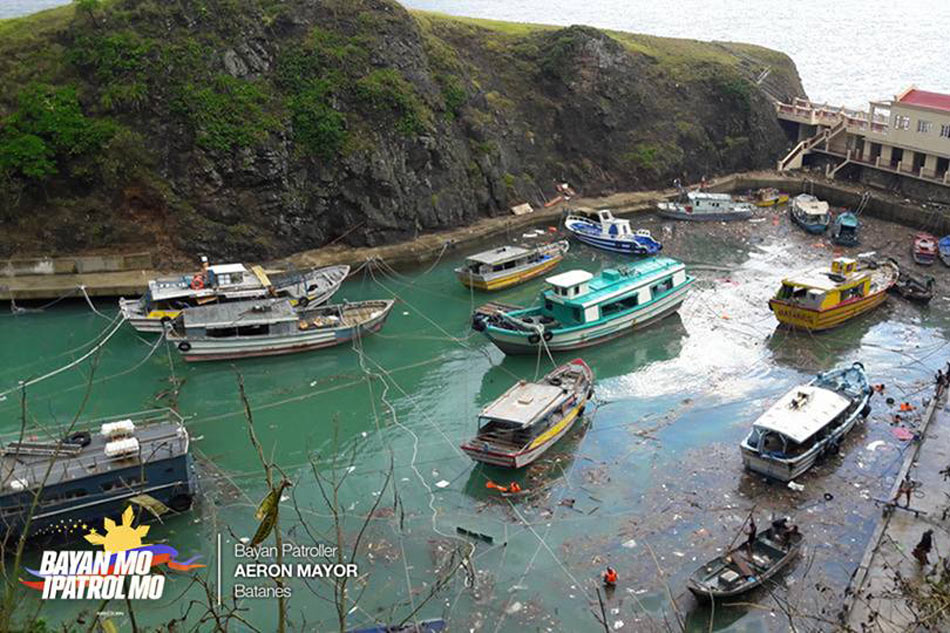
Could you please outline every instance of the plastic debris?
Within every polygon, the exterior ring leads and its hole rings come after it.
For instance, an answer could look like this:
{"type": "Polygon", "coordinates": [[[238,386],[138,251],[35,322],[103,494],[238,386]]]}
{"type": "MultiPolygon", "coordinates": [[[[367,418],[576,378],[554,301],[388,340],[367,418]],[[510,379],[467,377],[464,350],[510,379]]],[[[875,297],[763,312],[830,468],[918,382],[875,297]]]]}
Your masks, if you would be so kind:
{"type": "Polygon", "coordinates": [[[882,440],[877,440],[870,443],[866,446],[866,450],[872,452],[881,446],[887,443],[882,440]]]}
{"type": "Polygon", "coordinates": [[[635,540],[634,539],[630,539],[622,543],[622,547],[630,549],[635,548],[637,544],[635,540]]]}
{"type": "Polygon", "coordinates": [[[914,433],[907,429],[902,427],[898,427],[891,429],[892,434],[899,440],[904,441],[908,441],[914,438],[914,433]]]}
{"type": "Polygon", "coordinates": [[[616,620],[613,624],[613,630],[617,630],[623,627],[625,623],[621,620],[616,620]]]}
{"type": "Polygon", "coordinates": [[[795,491],[802,491],[805,489],[805,485],[799,484],[793,481],[789,481],[788,484],[788,488],[795,491]]]}
{"type": "Polygon", "coordinates": [[[445,488],[449,486],[450,482],[444,479],[439,481],[434,485],[439,488],[445,488]]]}
{"type": "Polygon", "coordinates": [[[506,613],[510,614],[514,614],[519,612],[522,610],[523,606],[521,602],[514,602],[506,608],[506,613]]]}

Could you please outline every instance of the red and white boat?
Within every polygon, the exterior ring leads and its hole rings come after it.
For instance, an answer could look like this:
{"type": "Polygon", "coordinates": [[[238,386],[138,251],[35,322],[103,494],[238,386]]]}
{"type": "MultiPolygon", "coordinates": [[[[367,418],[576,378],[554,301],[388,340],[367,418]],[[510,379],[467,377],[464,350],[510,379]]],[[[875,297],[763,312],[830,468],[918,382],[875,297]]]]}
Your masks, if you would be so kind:
{"type": "Polygon", "coordinates": [[[913,248],[913,258],[916,263],[922,265],[930,265],[934,264],[937,254],[937,240],[933,235],[926,233],[919,233],[914,237],[913,248]]]}
{"type": "Polygon", "coordinates": [[[588,401],[593,395],[593,372],[582,359],[576,359],[555,369],[538,382],[520,381],[483,409],[479,417],[479,427],[476,437],[460,446],[473,460],[502,467],[520,468],[533,462],[567,433],[582,414],[588,401]]]}

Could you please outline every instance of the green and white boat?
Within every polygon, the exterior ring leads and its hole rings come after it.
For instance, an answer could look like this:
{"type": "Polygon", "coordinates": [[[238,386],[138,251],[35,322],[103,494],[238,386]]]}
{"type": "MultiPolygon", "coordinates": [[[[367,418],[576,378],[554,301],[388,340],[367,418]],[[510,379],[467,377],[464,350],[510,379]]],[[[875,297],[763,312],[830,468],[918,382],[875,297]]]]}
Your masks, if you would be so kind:
{"type": "Polygon", "coordinates": [[[574,350],[598,344],[657,321],[675,312],[682,303],[694,278],[689,276],[683,263],[671,258],[658,257],[616,268],[605,269],[596,277],[587,271],[574,270],[550,277],[545,280],[551,287],[542,292],[540,305],[531,308],[474,314],[472,328],[485,333],[504,353],[536,353],[542,342],[552,351],[574,350]]]}

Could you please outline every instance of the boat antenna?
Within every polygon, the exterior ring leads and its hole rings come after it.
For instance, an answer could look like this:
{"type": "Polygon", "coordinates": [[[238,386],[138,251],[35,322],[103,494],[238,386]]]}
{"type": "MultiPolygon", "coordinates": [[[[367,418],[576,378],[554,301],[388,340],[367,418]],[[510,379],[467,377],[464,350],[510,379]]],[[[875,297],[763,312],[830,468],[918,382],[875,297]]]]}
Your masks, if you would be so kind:
{"type": "Polygon", "coordinates": [[[726,554],[728,554],[732,551],[735,544],[738,538],[742,535],[742,531],[745,526],[749,521],[758,506],[755,503],[750,510],[748,514],[740,525],[738,530],[736,534],[730,543],[725,550],[726,554]]]}

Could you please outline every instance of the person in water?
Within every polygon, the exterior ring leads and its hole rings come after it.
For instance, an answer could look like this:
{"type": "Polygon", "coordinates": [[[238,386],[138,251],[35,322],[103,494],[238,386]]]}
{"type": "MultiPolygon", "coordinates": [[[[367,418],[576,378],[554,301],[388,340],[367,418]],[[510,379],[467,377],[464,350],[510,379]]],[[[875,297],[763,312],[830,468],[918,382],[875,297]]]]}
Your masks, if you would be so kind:
{"type": "Polygon", "coordinates": [[[603,575],[603,581],[604,585],[608,588],[613,588],[617,586],[618,576],[617,572],[613,568],[608,566],[605,571],[603,575]]]}

